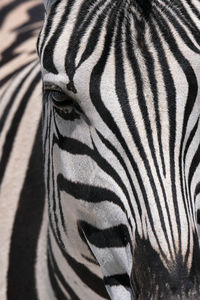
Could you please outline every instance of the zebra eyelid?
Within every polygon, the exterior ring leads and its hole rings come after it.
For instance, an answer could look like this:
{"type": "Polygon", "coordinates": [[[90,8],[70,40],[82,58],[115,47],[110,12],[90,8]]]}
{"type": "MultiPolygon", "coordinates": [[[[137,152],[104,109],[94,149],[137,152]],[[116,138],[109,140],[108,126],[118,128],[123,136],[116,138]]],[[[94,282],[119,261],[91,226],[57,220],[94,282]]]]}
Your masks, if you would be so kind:
{"type": "Polygon", "coordinates": [[[62,108],[66,106],[66,104],[68,105],[72,105],[82,111],[80,108],[80,107],[76,101],[61,88],[55,84],[49,83],[48,82],[43,84],[44,85],[43,88],[44,94],[49,93],[51,93],[52,97],[52,100],[55,106],[59,107],[57,108],[62,108]]]}
{"type": "Polygon", "coordinates": [[[44,82],[43,85],[43,90],[46,91],[57,91],[61,92],[65,94],[64,90],[57,85],[47,82],[44,82]]]}
{"type": "Polygon", "coordinates": [[[55,107],[57,107],[59,109],[63,109],[67,103],[69,106],[69,104],[73,105],[75,109],[76,109],[81,113],[85,115],[84,112],[80,106],[71,96],[67,95],[65,91],[63,89],[56,85],[48,82],[44,82],[43,84],[43,88],[44,92],[59,92],[65,95],[66,99],[65,100],[65,104],[62,105],[60,101],[55,101],[55,98],[53,102],[55,107]],[[58,104],[59,102],[59,106],[58,104]]]}
{"type": "Polygon", "coordinates": [[[63,107],[68,103],[68,105],[74,103],[74,99],[73,99],[68,95],[58,86],[51,83],[45,83],[43,84],[43,88],[44,96],[47,92],[49,94],[50,92],[52,101],[53,102],[55,106],[60,107],[60,108],[63,107]],[[59,102],[59,106],[58,104],[59,102]]]}

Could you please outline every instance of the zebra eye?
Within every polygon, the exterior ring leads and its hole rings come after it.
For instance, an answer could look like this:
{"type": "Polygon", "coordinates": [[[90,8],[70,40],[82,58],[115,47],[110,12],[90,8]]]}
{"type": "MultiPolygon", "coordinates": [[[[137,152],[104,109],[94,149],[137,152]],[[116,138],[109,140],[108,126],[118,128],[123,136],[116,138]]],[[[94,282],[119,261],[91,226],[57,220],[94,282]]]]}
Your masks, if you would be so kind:
{"type": "Polygon", "coordinates": [[[46,83],[44,83],[43,89],[44,93],[44,97],[47,101],[52,103],[53,105],[54,110],[62,119],[69,120],[73,121],[73,120],[82,118],[87,121],[87,118],[79,105],[76,100],[75,100],[64,92],[60,87],[52,84],[46,83]]]}
{"type": "Polygon", "coordinates": [[[80,119],[80,116],[84,117],[84,114],[82,110],[76,101],[59,88],[59,87],[46,84],[45,86],[44,84],[44,94],[46,99],[52,103],[55,111],[61,118],[67,120],[71,120],[80,119]]]}
{"type": "Polygon", "coordinates": [[[63,110],[68,107],[73,107],[75,105],[75,101],[69,97],[63,92],[61,91],[53,90],[49,92],[51,93],[50,94],[51,100],[54,106],[55,107],[59,109],[63,110]]]}

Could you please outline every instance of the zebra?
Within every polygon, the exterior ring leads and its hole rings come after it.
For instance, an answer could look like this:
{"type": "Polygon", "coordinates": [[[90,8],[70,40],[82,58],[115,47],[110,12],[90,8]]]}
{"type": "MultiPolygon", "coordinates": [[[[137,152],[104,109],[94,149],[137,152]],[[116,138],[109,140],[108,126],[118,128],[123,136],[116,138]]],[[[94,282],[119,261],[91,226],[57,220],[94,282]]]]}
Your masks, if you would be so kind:
{"type": "MultiPolygon", "coordinates": [[[[27,3],[21,2],[7,4],[2,9],[1,21],[3,36],[7,37],[7,31],[9,35],[8,42],[0,45],[2,54],[1,58],[0,83],[1,90],[0,99],[0,215],[0,236],[1,240],[0,247],[0,299],[24,299],[55,299],[56,292],[54,291],[55,285],[51,284],[52,274],[49,268],[46,253],[47,216],[44,205],[45,195],[43,180],[43,163],[41,139],[41,93],[42,89],[40,75],[40,68],[34,51],[36,40],[36,32],[42,13],[42,8],[39,1],[27,3]],[[9,24],[9,20],[16,19],[16,15],[20,15],[18,22],[9,24]],[[16,34],[15,40],[12,33],[16,34]]],[[[102,280],[101,272],[93,273],[81,264],[76,264],[75,260],[71,259],[74,270],[77,266],[77,274],[79,281],[82,274],[87,277],[83,280],[88,290],[92,290],[93,299],[108,299],[102,280]],[[93,287],[95,281],[96,288],[93,287]]],[[[77,299],[73,289],[69,287],[65,299],[77,299]]],[[[82,295],[87,298],[87,293],[82,295]]],[[[74,281],[78,279],[74,276],[74,281]]]]}
{"type": "Polygon", "coordinates": [[[200,65],[199,55],[200,5],[198,0],[175,1],[161,0],[144,1],[130,0],[119,1],[101,0],[96,1],[70,0],[59,0],[45,3],[46,14],[37,45],[41,68],[43,91],[43,145],[45,182],[47,198],[38,246],[38,259],[36,266],[38,299],[103,299],[108,297],[103,287],[103,281],[110,299],[199,299],[199,242],[198,237],[200,181],[200,146],[199,121],[200,109],[198,72],[200,65]]]}
{"type": "MultiPolygon", "coordinates": [[[[171,1],[165,0],[139,1],[113,1],[107,0],[97,1],[69,0],[67,1],[47,1],[46,6],[46,17],[38,41],[38,52],[40,60],[43,85],[43,136],[45,179],[48,202],[49,228],[48,237],[49,256],[51,267],[58,272],[57,285],[62,275],[72,287],[74,280],[67,275],[68,255],[85,265],[89,265],[92,258],[90,250],[99,264],[107,291],[111,299],[163,299],[183,297],[200,297],[199,290],[200,261],[197,220],[200,185],[200,128],[199,121],[200,111],[199,82],[200,60],[200,6],[199,1],[171,1]]],[[[65,281],[61,285],[64,290],[65,281]]]]}

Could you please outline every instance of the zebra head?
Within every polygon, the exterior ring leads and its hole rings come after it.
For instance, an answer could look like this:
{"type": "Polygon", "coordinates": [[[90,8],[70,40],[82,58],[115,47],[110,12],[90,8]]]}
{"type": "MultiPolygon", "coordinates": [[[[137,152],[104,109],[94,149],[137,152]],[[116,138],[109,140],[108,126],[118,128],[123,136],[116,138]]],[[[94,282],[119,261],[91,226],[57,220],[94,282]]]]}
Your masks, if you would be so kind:
{"type": "Polygon", "coordinates": [[[200,127],[199,123],[200,107],[199,87],[200,83],[200,45],[199,41],[200,25],[198,18],[200,10],[198,1],[180,1],[178,6],[167,0],[138,1],[100,0],[96,1],[74,0],[64,0],[48,5],[45,21],[38,40],[38,48],[43,79],[44,123],[43,133],[45,162],[46,187],[48,195],[49,217],[49,239],[54,258],[60,266],[66,262],[58,256],[59,250],[85,265],[91,265],[88,258],[97,260],[102,272],[107,290],[112,299],[178,299],[185,297],[197,299],[199,295],[200,263],[197,221],[200,198],[200,127]]]}

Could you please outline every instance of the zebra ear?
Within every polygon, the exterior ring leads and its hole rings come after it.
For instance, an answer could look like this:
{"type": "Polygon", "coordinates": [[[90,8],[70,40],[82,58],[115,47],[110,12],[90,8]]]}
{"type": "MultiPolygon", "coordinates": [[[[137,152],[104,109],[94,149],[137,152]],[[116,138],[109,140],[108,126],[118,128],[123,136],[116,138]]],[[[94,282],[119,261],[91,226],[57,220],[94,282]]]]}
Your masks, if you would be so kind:
{"type": "Polygon", "coordinates": [[[43,0],[43,2],[46,12],[48,12],[50,8],[57,0],[43,0]]]}

